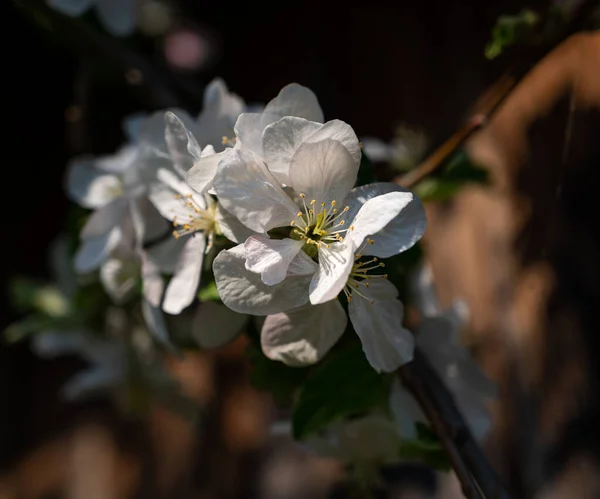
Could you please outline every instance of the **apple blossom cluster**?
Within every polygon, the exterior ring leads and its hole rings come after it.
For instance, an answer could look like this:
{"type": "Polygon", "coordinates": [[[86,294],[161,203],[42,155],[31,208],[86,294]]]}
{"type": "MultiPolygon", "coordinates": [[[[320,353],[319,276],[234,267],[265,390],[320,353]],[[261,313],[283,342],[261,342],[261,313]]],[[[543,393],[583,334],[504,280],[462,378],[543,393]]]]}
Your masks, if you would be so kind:
{"type": "Polygon", "coordinates": [[[261,334],[262,351],[270,358],[295,366],[316,364],[343,335],[349,319],[374,370],[390,373],[412,358],[414,338],[402,325],[403,314],[396,287],[388,281],[383,260],[411,248],[425,232],[426,218],[421,201],[409,191],[390,183],[374,183],[355,187],[362,154],[360,142],[352,128],[341,120],[326,121],[314,92],[298,84],[289,84],[259,112],[247,112],[241,99],[228,91],[221,79],[213,81],[206,90],[203,111],[196,119],[177,109],[128,120],[129,142],[113,156],[79,159],[70,164],[67,185],[71,198],[83,206],[94,210],[82,230],[74,265],[79,272],[99,271],[101,282],[115,301],[125,300],[141,276],[144,308],[177,316],[194,303],[205,272],[204,258],[210,254],[216,287],[223,304],[239,314],[265,317],[261,334]]]}

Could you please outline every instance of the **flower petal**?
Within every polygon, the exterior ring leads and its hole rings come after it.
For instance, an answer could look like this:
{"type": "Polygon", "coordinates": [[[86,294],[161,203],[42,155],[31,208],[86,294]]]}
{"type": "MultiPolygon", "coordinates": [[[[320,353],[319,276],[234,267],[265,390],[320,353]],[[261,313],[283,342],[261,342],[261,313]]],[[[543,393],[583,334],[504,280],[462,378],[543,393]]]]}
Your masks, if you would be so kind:
{"type": "Polygon", "coordinates": [[[180,119],[172,112],[165,112],[165,139],[168,151],[173,161],[173,165],[176,171],[182,176],[191,168],[196,160],[200,159],[201,155],[201,149],[195,137],[187,128],[181,119],[180,119]]]}
{"type": "Polygon", "coordinates": [[[142,313],[148,330],[155,339],[164,346],[173,351],[174,347],[170,340],[165,318],[162,311],[159,306],[153,306],[148,300],[142,300],[142,313]]]}
{"type": "Polygon", "coordinates": [[[370,280],[370,287],[365,293],[369,298],[374,299],[373,303],[360,296],[355,296],[349,303],[348,310],[351,322],[362,343],[365,354],[372,367],[379,372],[391,372],[413,359],[414,345],[414,338],[411,332],[402,327],[403,315],[403,307],[401,302],[395,298],[397,294],[395,287],[386,280],[370,280]]]}
{"type": "Polygon", "coordinates": [[[219,199],[225,209],[236,217],[245,225],[256,232],[264,233],[273,228],[290,225],[290,221],[296,217],[298,209],[270,172],[264,162],[250,150],[242,148],[232,150],[220,164],[214,183],[219,199]]]}
{"type": "Polygon", "coordinates": [[[248,316],[236,313],[223,305],[212,301],[207,301],[201,303],[192,320],[191,330],[191,334],[196,343],[199,347],[208,349],[217,348],[233,340],[241,331],[248,319],[248,316]]]}
{"type": "Polygon", "coordinates": [[[329,351],[342,335],[347,325],[347,317],[343,308],[337,300],[332,300],[326,303],[314,306],[309,304],[285,312],[267,316],[261,331],[261,344],[263,351],[268,358],[279,361],[291,366],[302,366],[316,363],[329,351]]]}
{"type": "Polygon", "coordinates": [[[137,0],[97,0],[96,7],[100,18],[108,32],[115,36],[125,36],[131,34],[134,30],[137,18],[137,0]]]}
{"type": "Polygon", "coordinates": [[[160,307],[160,302],[161,302],[164,290],[164,282],[160,270],[161,270],[154,260],[151,259],[145,251],[141,251],[141,266],[142,288],[142,293],[146,301],[153,307],[160,307]]]}
{"type": "Polygon", "coordinates": [[[300,240],[295,240],[288,238],[277,240],[264,235],[253,235],[246,240],[244,244],[246,255],[246,268],[248,271],[260,274],[263,282],[268,285],[278,284],[285,279],[289,265],[301,249],[304,243],[300,240]]]}
{"type": "Polygon", "coordinates": [[[175,238],[170,234],[164,239],[153,243],[147,246],[144,251],[146,257],[152,261],[160,270],[162,272],[168,274],[174,274],[179,256],[188,241],[186,237],[175,238]]]}
{"type": "Polygon", "coordinates": [[[288,310],[305,304],[308,300],[308,288],[310,281],[310,275],[290,275],[281,283],[271,286],[264,284],[261,280],[260,275],[250,272],[245,269],[246,254],[243,245],[239,245],[231,249],[220,252],[213,262],[213,269],[218,291],[223,303],[236,312],[254,315],[268,315],[288,310]]]}
{"type": "Polygon", "coordinates": [[[219,163],[223,159],[231,152],[230,148],[218,153],[214,153],[213,147],[209,145],[202,151],[201,156],[187,172],[185,177],[188,184],[196,191],[200,193],[208,192],[213,186],[213,180],[217,172],[219,163]]]}
{"type": "Polygon", "coordinates": [[[409,191],[391,183],[376,183],[354,188],[344,203],[351,208],[346,216],[346,221],[354,220],[351,224],[356,229],[348,233],[353,239],[358,248],[367,235],[377,235],[373,238],[374,244],[368,246],[362,254],[386,258],[405,251],[413,246],[422,236],[425,231],[427,222],[424,208],[418,197],[409,191]],[[365,203],[382,196],[389,196],[390,193],[396,193],[397,198],[383,198],[369,208],[368,217],[366,211],[359,216],[364,217],[360,222],[362,228],[357,229],[357,221],[358,213],[363,211],[365,203]],[[385,201],[385,205],[378,208],[378,204],[385,201]],[[390,215],[397,212],[400,207],[399,212],[390,219],[390,215]],[[377,209],[382,209],[386,212],[377,213],[377,209]],[[381,224],[383,220],[388,220],[385,224],[381,224]],[[378,226],[379,230],[375,231],[378,226]]]}
{"type": "Polygon", "coordinates": [[[375,137],[363,137],[361,141],[363,145],[362,150],[371,161],[376,162],[386,162],[392,160],[394,150],[392,146],[375,137]]]}
{"type": "Polygon", "coordinates": [[[361,161],[362,153],[359,140],[351,126],[340,120],[331,120],[326,123],[306,140],[309,142],[318,142],[327,139],[331,139],[340,142],[347,150],[355,163],[356,169],[358,169],[361,161]]]}
{"type": "Polygon", "coordinates": [[[179,258],[175,272],[167,287],[163,303],[163,310],[168,313],[174,315],[178,314],[185,308],[190,305],[195,298],[198,286],[200,282],[204,253],[206,246],[206,238],[201,234],[190,236],[184,247],[179,258]]]}
{"type": "Polygon", "coordinates": [[[303,143],[296,151],[291,160],[289,170],[290,184],[296,192],[305,194],[308,203],[315,199],[315,205],[319,210],[322,202],[329,206],[334,199],[338,204],[344,200],[356,182],[358,167],[354,162],[347,150],[340,142],[330,139],[326,139],[315,143],[303,143]]]}
{"type": "Polygon", "coordinates": [[[136,290],[139,277],[139,268],[135,261],[113,258],[108,258],[102,265],[100,269],[100,280],[105,290],[114,302],[118,304],[122,304],[132,297],[136,290]]]}
{"type": "Polygon", "coordinates": [[[118,245],[123,236],[121,228],[117,226],[110,231],[99,236],[83,239],[75,255],[74,262],[74,267],[77,273],[87,273],[96,270],[109,255],[112,250],[118,245]]]}
{"type": "Polygon", "coordinates": [[[265,160],[271,172],[281,183],[289,184],[289,170],[291,159],[298,148],[301,144],[318,130],[324,126],[318,123],[309,121],[305,119],[291,116],[287,116],[272,124],[266,127],[262,135],[262,147],[265,160]]]}
{"type": "Polygon", "coordinates": [[[223,150],[222,140],[222,136],[231,137],[237,119],[244,110],[245,106],[244,101],[237,95],[229,91],[224,81],[220,78],[214,78],[207,86],[204,92],[203,101],[203,108],[198,120],[198,132],[205,144],[211,144],[219,151],[223,150]]]}
{"type": "Polygon", "coordinates": [[[98,237],[106,234],[113,230],[116,226],[121,224],[127,215],[128,201],[124,198],[117,198],[108,204],[98,209],[90,215],[80,233],[80,237],[84,239],[98,237]]]}
{"type": "Polygon", "coordinates": [[[310,286],[310,302],[314,305],[326,302],[335,298],[342,290],[346,283],[354,262],[354,246],[350,243],[333,243],[330,248],[323,246],[318,250],[319,264],[318,272],[314,274],[310,286]]]}
{"type": "Polygon", "coordinates": [[[98,208],[105,205],[116,198],[122,196],[123,191],[121,181],[114,175],[106,173],[96,168],[94,159],[79,159],[71,162],[68,168],[66,179],[66,189],[69,196],[72,200],[81,206],[87,208],[98,208]]]}
{"type": "Polygon", "coordinates": [[[324,119],[323,113],[316,96],[309,88],[296,83],[292,83],[285,86],[274,99],[269,102],[265,108],[265,113],[271,113],[280,117],[289,116],[295,116],[322,123],[324,119]]]}
{"type": "Polygon", "coordinates": [[[389,406],[400,435],[403,440],[417,440],[416,422],[426,423],[427,421],[422,411],[412,395],[404,388],[399,380],[395,379],[393,383],[389,398],[389,406]]]}
{"type": "Polygon", "coordinates": [[[236,243],[242,243],[249,237],[256,233],[244,225],[234,216],[228,212],[222,207],[221,203],[217,203],[217,206],[215,214],[215,220],[223,235],[228,239],[236,243]]]}
{"type": "Polygon", "coordinates": [[[68,15],[72,17],[77,17],[83,14],[94,2],[94,0],[47,0],[48,5],[54,9],[64,14],[68,15]]]}
{"type": "Polygon", "coordinates": [[[279,120],[282,116],[276,114],[262,112],[264,113],[242,113],[237,119],[234,127],[234,131],[236,138],[236,147],[242,146],[252,151],[259,156],[263,157],[262,140],[262,136],[263,132],[267,126],[279,120]]]}

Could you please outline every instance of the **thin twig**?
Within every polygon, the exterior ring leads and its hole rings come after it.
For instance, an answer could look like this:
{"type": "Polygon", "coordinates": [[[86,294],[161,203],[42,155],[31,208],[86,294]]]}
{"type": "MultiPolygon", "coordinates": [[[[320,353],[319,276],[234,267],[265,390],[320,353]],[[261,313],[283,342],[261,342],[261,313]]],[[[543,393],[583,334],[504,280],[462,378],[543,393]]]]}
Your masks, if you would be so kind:
{"type": "Polygon", "coordinates": [[[510,499],[508,493],[472,435],[461,413],[458,409],[451,394],[421,352],[416,350],[413,361],[401,367],[399,372],[403,382],[416,398],[449,456],[453,467],[460,482],[465,496],[470,499],[510,499]]]}

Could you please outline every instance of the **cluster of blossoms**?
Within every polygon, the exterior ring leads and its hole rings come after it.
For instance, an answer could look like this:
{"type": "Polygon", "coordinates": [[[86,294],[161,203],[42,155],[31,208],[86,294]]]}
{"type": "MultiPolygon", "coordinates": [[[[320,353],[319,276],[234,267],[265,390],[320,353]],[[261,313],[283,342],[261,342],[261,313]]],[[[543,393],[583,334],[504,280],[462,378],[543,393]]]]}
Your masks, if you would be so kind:
{"type": "MultiPolygon", "coordinates": [[[[484,399],[493,389],[458,341],[457,334],[465,319],[459,305],[440,311],[429,275],[421,272],[415,297],[422,319],[415,335],[403,327],[404,306],[386,272],[386,260],[416,245],[426,229],[425,211],[418,197],[393,183],[373,183],[356,186],[363,150],[354,130],[341,120],[326,121],[314,92],[298,84],[287,85],[267,105],[250,108],[218,78],[206,87],[201,115],[194,117],[179,108],[129,117],[123,125],[128,142],[111,156],[75,158],[68,167],[66,188],[71,200],[92,211],[81,228],[73,260],[64,250],[58,264],[57,282],[70,283],[58,288],[49,314],[57,324],[35,337],[33,345],[39,355],[50,357],[66,353],[78,353],[92,365],[65,387],[66,396],[73,397],[105,387],[122,393],[133,365],[136,376],[167,387],[168,383],[156,344],[173,350],[176,338],[189,337],[201,348],[220,347],[247,327],[252,316],[259,318],[261,348],[267,358],[295,367],[312,365],[322,360],[351,325],[360,340],[366,360],[375,371],[389,374],[411,360],[417,344],[453,393],[478,438],[482,438],[490,423],[484,399]],[[111,302],[83,326],[77,310],[73,269],[81,281],[98,281],[111,302]]],[[[410,395],[396,382],[390,393],[387,412],[379,409],[351,421],[340,421],[305,443],[316,451],[355,461],[383,462],[398,459],[398,445],[417,439],[415,423],[425,419],[410,395]],[[369,446],[360,435],[369,435],[369,446]]]]}
{"type": "MultiPolygon", "coordinates": [[[[81,243],[74,262],[79,273],[100,269],[100,280],[116,302],[125,300],[141,276],[145,309],[177,315],[194,303],[205,267],[205,255],[211,254],[215,283],[222,302],[237,314],[265,316],[261,334],[262,351],[270,358],[293,366],[317,363],[344,333],[348,320],[341,301],[346,301],[349,318],[363,345],[367,359],[377,371],[391,372],[412,358],[414,343],[412,334],[402,327],[403,313],[396,288],[388,280],[382,260],[409,249],[421,238],[427,222],[421,202],[411,193],[391,183],[376,183],[355,187],[362,154],[360,142],[351,127],[340,120],[325,121],[315,94],[301,85],[289,84],[263,108],[249,113],[240,97],[229,93],[221,79],[207,86],[203,110],[197,120],[177,108],[129,120],[126,124],[130,140],[115,156],[78,159],[71,164],[67,184],[71,197],[81,205],[95,210],[80,233],[81,243]],[[218,252],[216,240],[225,239],[238,245],[218,252]]],[[[207,342],[218,345],[232,338],[230,334],[221,341],[212,338],[207,342]]]]}

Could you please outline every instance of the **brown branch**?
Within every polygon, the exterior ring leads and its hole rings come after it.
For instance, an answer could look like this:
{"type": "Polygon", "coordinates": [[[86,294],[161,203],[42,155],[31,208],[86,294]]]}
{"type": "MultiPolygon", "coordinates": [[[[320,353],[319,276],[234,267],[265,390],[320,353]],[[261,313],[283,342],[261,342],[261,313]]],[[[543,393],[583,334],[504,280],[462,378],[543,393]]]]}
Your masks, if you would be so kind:
{"type": "Polygon", "coordinates": [[[413,361],[401,367],[399,373],[404,384],[418,402],[448,454],[455,472],[460,481],[464,495],[469,499],[509,499],[509,495],[472,435],[461,413],[456,406],[452,396],[422,353],[417,348],[413,361]]]}

